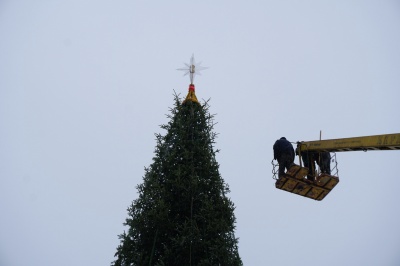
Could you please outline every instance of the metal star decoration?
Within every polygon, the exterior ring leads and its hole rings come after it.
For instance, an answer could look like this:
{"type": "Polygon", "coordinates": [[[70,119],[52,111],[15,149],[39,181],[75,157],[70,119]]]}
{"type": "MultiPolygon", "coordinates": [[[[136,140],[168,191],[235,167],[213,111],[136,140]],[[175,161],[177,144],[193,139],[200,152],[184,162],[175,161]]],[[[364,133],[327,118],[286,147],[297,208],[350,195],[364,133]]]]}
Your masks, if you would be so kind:
{"type": "Polygon", "coordinates": [[[184,68],[180,68],[176,70],[185,71],[186,71],[184,75],[185,76],[189,74],[191,84],[193,84],[194,78],[196,74],[201,76],[200,71],[203,70],[208,69],[208,67],[205,67],[201,66],[201,62],[200,62],[196,64],[194,56],[194,54],[193,54],[190,60],[190,64],[184,63],[187,66],[184,68]]]}

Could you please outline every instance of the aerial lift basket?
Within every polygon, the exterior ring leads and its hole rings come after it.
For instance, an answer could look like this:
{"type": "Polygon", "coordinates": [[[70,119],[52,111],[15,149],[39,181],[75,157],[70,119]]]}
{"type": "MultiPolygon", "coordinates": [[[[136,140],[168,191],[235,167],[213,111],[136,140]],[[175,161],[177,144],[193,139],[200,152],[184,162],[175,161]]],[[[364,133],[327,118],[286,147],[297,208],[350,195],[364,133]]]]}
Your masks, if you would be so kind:
{"type": "Polygon", "coordinates": [[[309,198],[320,201],[326,197],[334,187],[340,182],[338,177],[322,173],[318,176],[314,182],[307,180],[306,177],[309,171],[308,168],[302,167],[295,164],[290,167],[288,171],[277,179],[275,184],[276,188],[289,192],[303,196],[309,198]]]}

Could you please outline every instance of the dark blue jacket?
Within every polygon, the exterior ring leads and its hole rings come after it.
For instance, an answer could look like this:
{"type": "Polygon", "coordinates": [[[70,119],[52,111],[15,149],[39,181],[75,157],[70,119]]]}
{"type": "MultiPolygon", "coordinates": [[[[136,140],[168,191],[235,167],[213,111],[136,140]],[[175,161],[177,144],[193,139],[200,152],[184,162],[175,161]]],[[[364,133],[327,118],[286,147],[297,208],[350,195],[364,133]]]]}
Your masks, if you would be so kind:
{"type": "Polygon", "coordinates": [[[282,155],[283,154],[289,154],[294,157],[294,149],[292,145],[286,138],[282,137],[281,139],[277,140],[273,146],[274,154],[274,159],[278,160],[282,155]]]}

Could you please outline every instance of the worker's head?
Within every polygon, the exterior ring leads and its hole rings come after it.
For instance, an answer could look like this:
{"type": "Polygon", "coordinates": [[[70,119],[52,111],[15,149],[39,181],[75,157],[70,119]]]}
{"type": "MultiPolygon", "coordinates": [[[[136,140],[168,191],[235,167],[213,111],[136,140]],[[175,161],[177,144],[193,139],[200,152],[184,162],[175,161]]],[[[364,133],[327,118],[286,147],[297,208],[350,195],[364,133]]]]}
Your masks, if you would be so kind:
{"type": "Polygon", "coordinates": [[[286,140],[286,138],[284,137],[279,138],[282,140],[286,140]]]}

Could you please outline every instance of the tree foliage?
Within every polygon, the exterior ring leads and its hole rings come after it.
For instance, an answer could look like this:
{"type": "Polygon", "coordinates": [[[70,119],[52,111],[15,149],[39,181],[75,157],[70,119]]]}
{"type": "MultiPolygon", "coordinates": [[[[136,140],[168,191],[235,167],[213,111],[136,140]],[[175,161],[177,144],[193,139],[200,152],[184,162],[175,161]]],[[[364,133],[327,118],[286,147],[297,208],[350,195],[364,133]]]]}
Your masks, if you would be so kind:
{"type": "Polygon", "coordinates": [[[138,198],[134,200],[128,210],[128,217],[124,225],[128,226],[128,231],[119,236],[121,241],[116,253],[116,259],[111,265],[243,265],[238,253],[238,241],[234,234],[235,224],[234,205],[227,196],[229,189],[227,185],[220,176],[218,164],[215,157],[214,147],[216,135],[213,131],[213,116],[209,114],[208,103],[200,104],[189,100],[182,103],[175,94],[175,107],[170,109],[169,122],[161,127],[167,131],[165,135],[156,134],[157,142],[153,163],[145,171],[142,184],[138,185],[138,198]]]}

